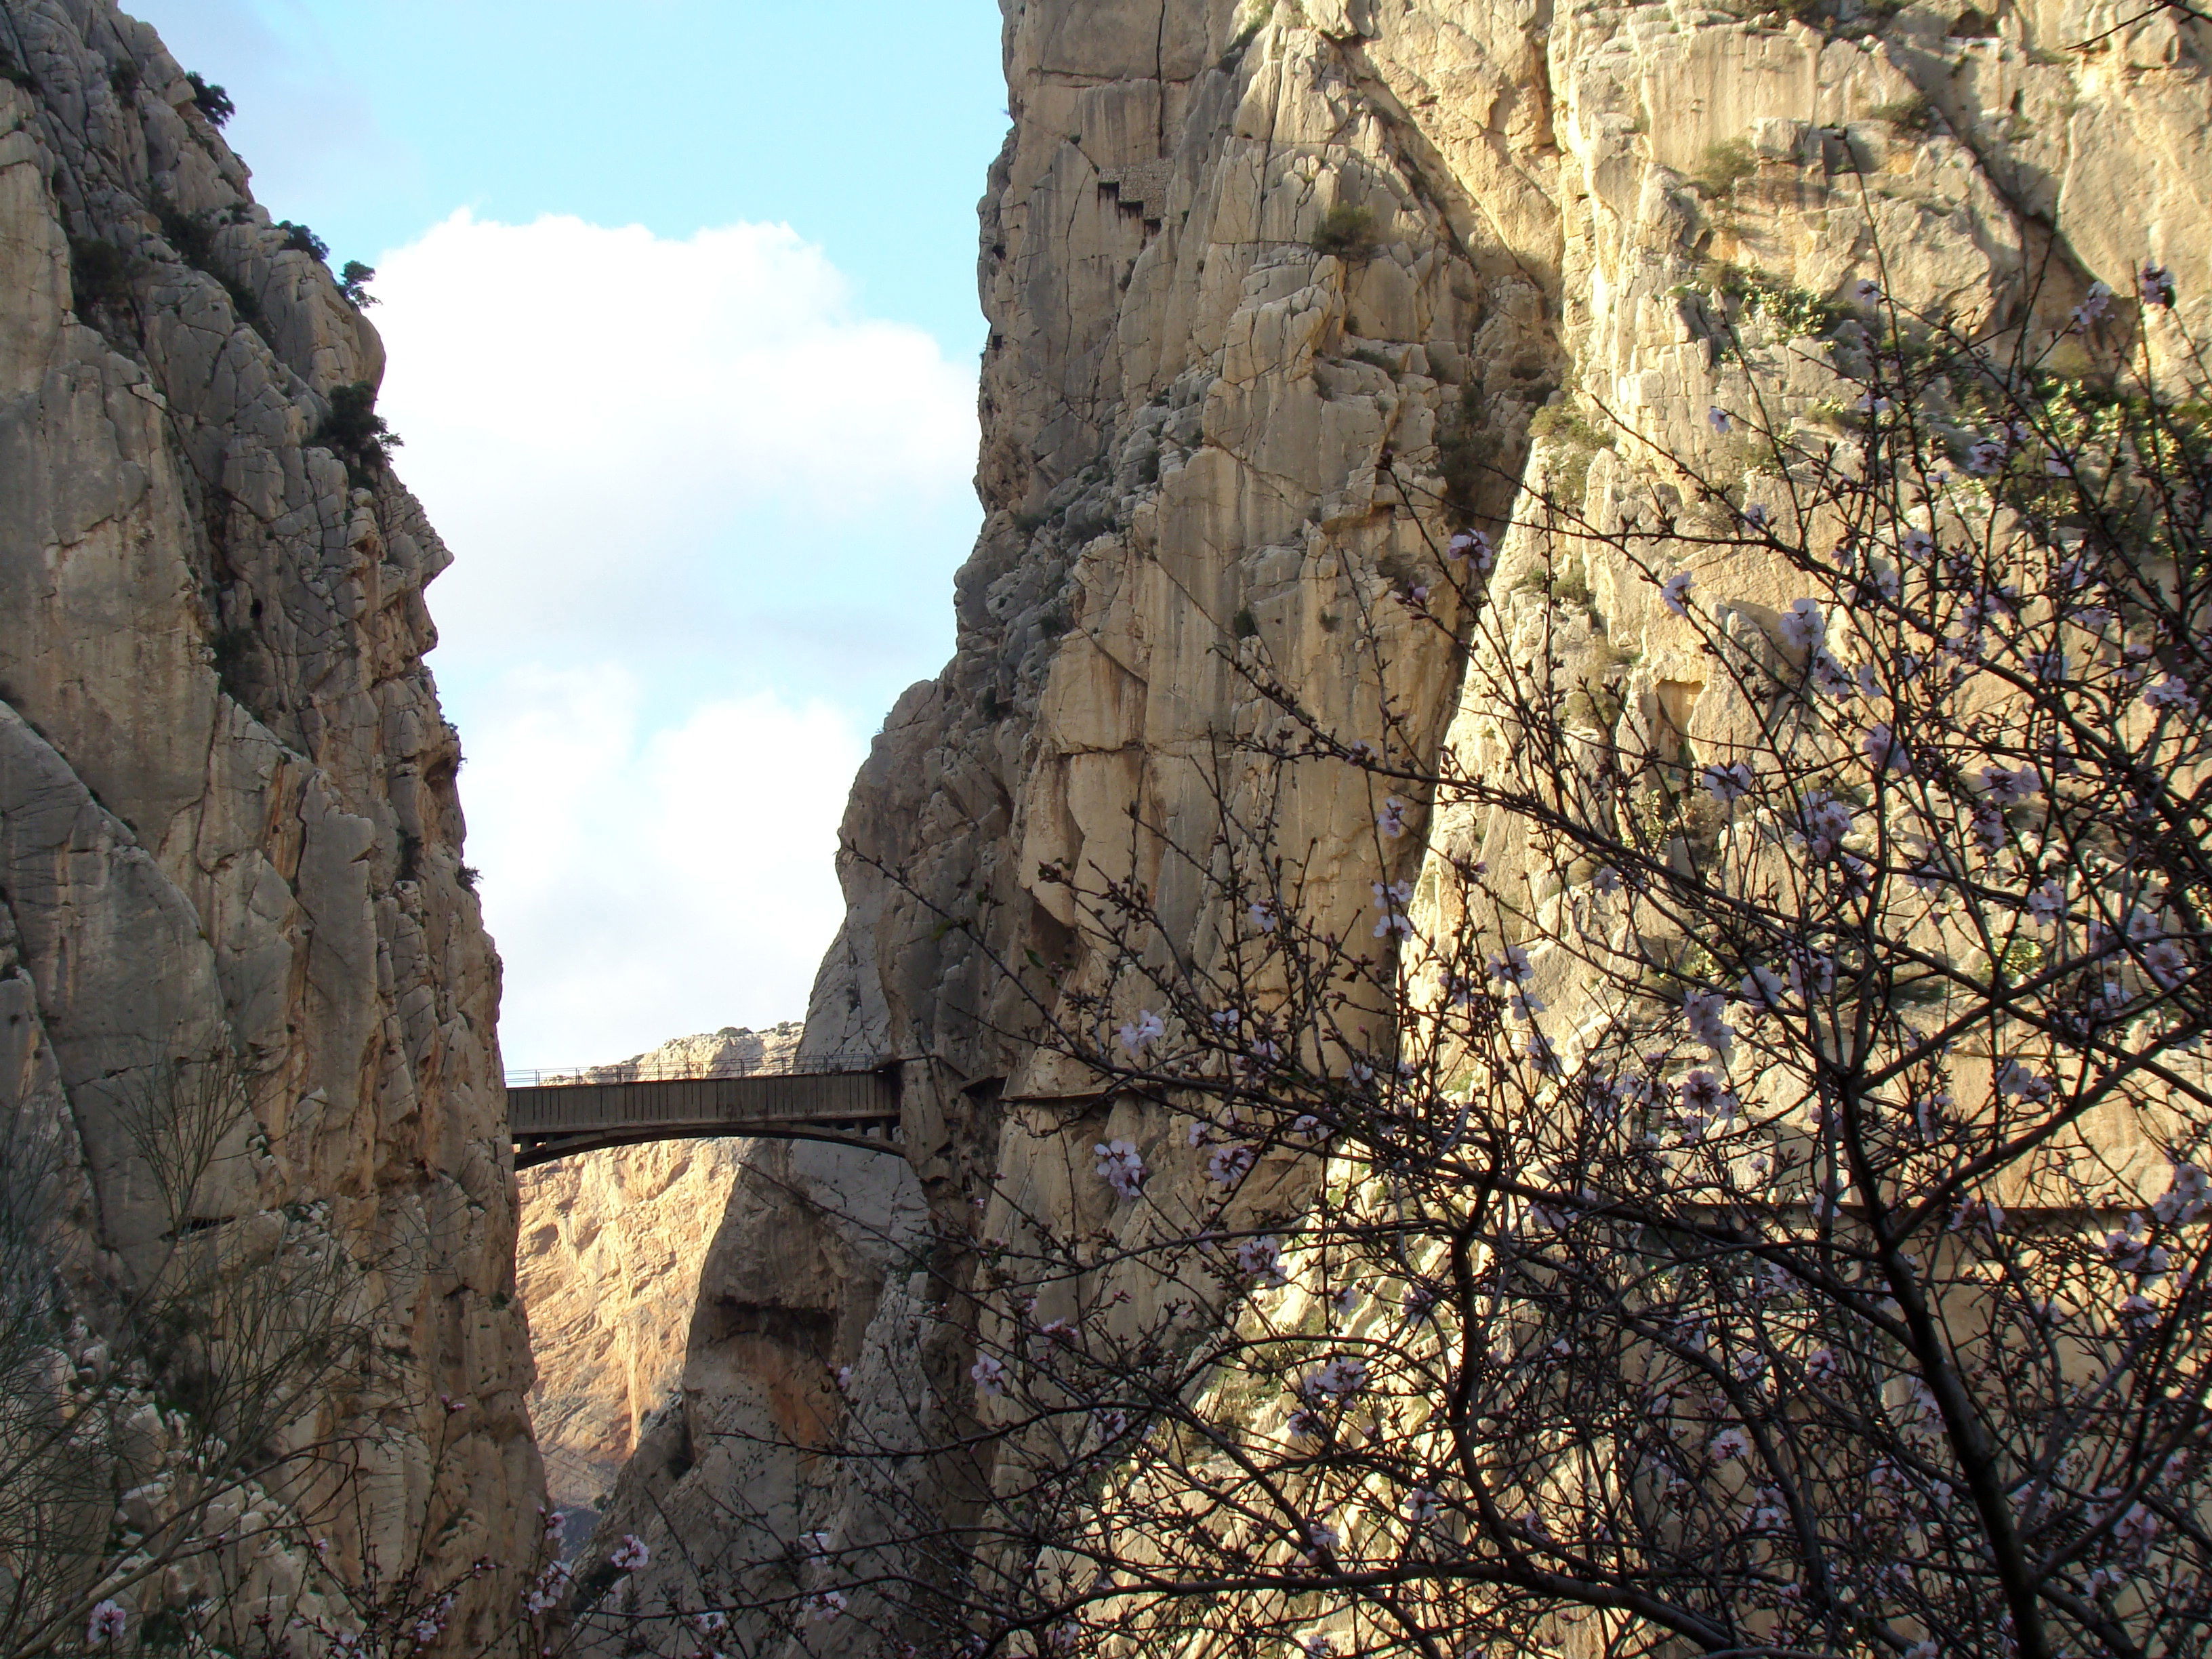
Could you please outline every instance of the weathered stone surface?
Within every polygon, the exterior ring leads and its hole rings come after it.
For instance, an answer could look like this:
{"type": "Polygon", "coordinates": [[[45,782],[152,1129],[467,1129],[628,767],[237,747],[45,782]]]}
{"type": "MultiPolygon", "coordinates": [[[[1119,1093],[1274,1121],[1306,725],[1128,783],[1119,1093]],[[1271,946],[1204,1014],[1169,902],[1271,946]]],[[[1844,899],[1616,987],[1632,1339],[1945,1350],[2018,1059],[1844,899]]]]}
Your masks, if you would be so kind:
{"type": "MultiPolygon", "coordinates": [[[[537,1376],[529,1405],[553,1500],[565,1510],[596,1509],[636,1446],[640,1423],[673,1395],[680,1378],[702,1267],[751,1144],[740,1139],[669,1142],[583,1154],[522,1172],[516,1280],[530,1320],[537,1376]]],[[[758,1032],[736,1028],[673,1041],[630,1060],[591,1070],[592,1081],[618,1081],[640,1073],[664,1078],[775,1065],[796,1050],[803,1028],[791,1022],[758,1032]]]]}
{"type": "MultiPolygon", "coordinates": [[[[0,993],[10,1010],[0,1109],[20,1115],[58,1097],[76,1138],[93,1276],[127,1279],[155,1222],[126,1124],[179,1062],[216,1057],[242,1077],[252,1111],[198,1219],[222,1226],[313,1206],[357,1266],[378,1327],[380,1367],[306,1429],[342,1437],[376,1476],[328,1527],[336,1560],[427,1561],[434,1575],[528,1553],[541,1480],[522,1404],[531,1370],[513,1279],[514,1191],[495,1033],[499,968],[462,867],[458,737],[442,719],[422,655],[435,640],[422,595],[448,555],[391,471],[319,439],[335,389],[380,374],[375,331],[246,193],[246,175],[152,31],[103,0],[4,0],[0,32],[16,75],[0,85],[0,993]]],[[[489,1600],[458,1620],[457,1638],[483,1638],[489,1600]]]]}
{"type": "MultiPolygon", "coordinates": [[[[809,1008],[807,1045],[910,1059],[906,1134],[937,1237],[936,1278],[890,1285],[855,1365],[923,1379],[906,1418],[919,1433],[957,1431],[975,1409],[957,1321],[930,1321],[1018,1199],[1079,1220],[1083,1146],[1107,1133],[1133,1139],[1163,1182],[1191,1176],[1161,1113],[995,1104],[1068,1086],[1016,1037],[1061,984],[1094,985],[1066,899],[1040,866],[1145,880],[1176,930],[1200,945],[1218,924],[1170,843],[1201,846],[1216,824],[1216,783],[1234,809],[1254,805],[1222,742],[1268,718],[1231,665],[1261,657],[1342,733],[1429,755],[1448,740],[1478,762],[1484,710],[1460,706],[1462,665],[1405,607],[1456,521],[1504,529],[1516,477],[1563,476],[1565,441],[1528,444],[1529,416],[1553,398],[1601,407],[1678,452],[1708,442],[1704,411],[1729,397],[1681,290],[1711,259],[1761,267],[1780,283],[1835,299],[1875,265],[1905,302],[1970,315],[2075,303],[2094,277],[2126,294],[2139,258],[2171,264],[2198,334],[2212,314],[2212,188],[2200,163],[2212,124],[2208,27],[2100,0],[2029,0],[1984,29],[1961,8],[1909,4],[1879,25],[1819,31],[1741,6],[1517,0],[1006,0],[1012,127],[982,208],[984,532],[956,583],[958,651],[941,677],[901,698],[860,775],[845,824],[848,918],[809,1008]],[[1691,186],[1717,146],[1741,143],[1757,164],[1724,207],[1691,186]],[[1357,235],[1340,258],[1314,245],[1336,206],[1357,235]],[[1379,635],[1389,667],[1380,676],[1360,645],[1379,635]]],[[[802,1485],[752,1441],[789,1366],[756,1364],[726,1390],[708,1356],[733,1351],[702,1304],[677,1460],[738,1459],[717,1475],[747,1494],[742,1523],[703,1505],[682,1511],[694,1549],[765,1553],[857,1498],[802,1485]],[[733,1401],[728,1442],[707,1440],[733,1401]]],[[[1318,914],[1339,924],[1367,902],[1376,802],[1349,767],[1294,775],[1275,832],[1304,853],[1318,914]]],[[[1589,607],[1567,630],[1642,651],[1632,696],[1689,715],[1704,671],[1639,581],[1589,570],[1589,607]]],[[[668,1477],[641,1455],[616,1502],[641,1530],[668,1477]]],[[[1496,582],[1510,594],[1531,555],[1510,542],[1496,582]]],[[[860,1595],[842,1652],[871,1652],[860,1595]]],[[[1612,456],[1589,466],[1593,502],[1617,485],[1612,456]]],[[[726,1243],[775,1242],[734,1210],[726,1243]]],[[[926,1471],[902,1495],[926,1513],[926,1471]]]]}

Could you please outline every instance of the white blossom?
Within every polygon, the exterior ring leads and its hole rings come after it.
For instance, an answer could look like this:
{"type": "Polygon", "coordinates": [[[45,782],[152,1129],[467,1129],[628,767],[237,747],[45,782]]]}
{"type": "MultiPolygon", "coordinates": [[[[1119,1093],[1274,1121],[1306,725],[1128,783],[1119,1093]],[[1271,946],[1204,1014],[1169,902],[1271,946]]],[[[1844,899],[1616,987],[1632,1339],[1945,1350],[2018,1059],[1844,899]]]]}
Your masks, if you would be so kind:
{"type": "Polygon", "coordinates": [[[2046,930],[2056,926],[2066,912],[2066,896],[2060,880],[2051,878],[2030,892],[2027,900],[2027,908],[2039,927],[2046,930]]]}
{"type": "Polygon", "coordinates": [[[1133,1058],[1140,1058],[1147,1048],[1164,1036],[1166,1028],[1161,1015],[1148,1010],[1141,1011],[1133,1019],[1118,1027],[1117,1036],[1121,1046],[1133,1058]]]}
{"type": "Polygon", "coordinates": [[[849,1604],[848,1596],[842,1591],[829,1590],[809,1596],[802,1604],[805,1616],[810,1622],[824,1623],[835,1620],[846,1611],[849,1604]]]}
{"type": "Polygon", "coordinates": [[[1755,786],[1756,779],[1748,763],[1741,759],[1729,763],[1709,764],[1703,768],[1700,775],[1701,784],[1719,804],[1727,805],[1750,793],[1755,786]]]}
{"type": "Polygon", "coordinates": [[[1730,430],[1732,423],[1731,418],[1729,413],[1717,406],[1711,406],[1707,412],[1708,422],[1717,434],[1725,434],[1730,430]]]}
{"type": "Polygon", "coordinates": [[[2138,272],[2138,291],[2143,304],[2153,308],[2169,309],[2175,304],[2176,289],[2170,269],[2146,262],[2138,272]]]}
{"type": "Polygon", "coordinates": [[[1768,967],[1754,964],[1739,981],[1737,999],[1758,1012],[1780,1012],[1782,1006],[1781,999],[1784,982],[1782,976],[1768,967]]]}
{"type": "Polygon", "coordinates": [[[649,1547],[636,1534],[626,1534],[608,1559],[609,1564],[619,1571],[627,1572],[641,1570],[649,1564],[651,1554],[649,1547]]]}
{"type": "Polygon", "coordinates": [[[1121,1199],[1136,1198],[1147,1172],[1135,1146],[1124,1139],[1096,1145],[1097,1171],[1121,1199]]]}
{"type": "Polygon", "coordinates": [[[1307,1547],[1304,1558],[1310,1565],[1320,1565],[1340,1547],[1341,1540],[1340,1533],[1326,1521],[1316,1519],[1307,1523],[1304,1529],[1304,1540],[1307,1547]]]}
{"type": "Polygon", "coordinates": [[[1492,568],[1495,560],[1495,550],[1490,538],[1480,530],[1463,529],[1454,535],[1448,544],[1448,551],[1452,557],[1471,561],[1475,570],[1486,572],[1492,568]]]}
{"type": "Polygon", "coordinates": [[[562,1601],[574,1572],[568,1564],[557,1560],[549,1564],[532,1583],[523,1596],[526,1611],[533,1615],[540,1615],[550,1611],[562,1601]]]}
{"type": "Polygon", "coordinates": [[[2101,281],[2093,282],[2084,301],[2071,312],[2071,323],[2075,329],[2084,329],[2104,317],[2110,309],[2112,292],[2109,285],[2101,281]]]}
{"type": "Polygon", "coordinates": [[[1687,572],[1680,572],[1668,577],[1661,586],[1661,595],[1665,605],[1678,616],[1686,617],[1688,613],[1688,594],[1693,581],[1692,575],[1687,572]]]}
{"type": "Polygon", "coordinates": [[[1487,971],[1491,980],[1516,986],[1526,984],[1533,976],[1533,965],[1528,951],[1519,945],[1509,945],[1488,959],[1487,971]]]}
{"type": "Polygon", "coordinates": [[[984,1354],[978,1357],[969,1370],[969,1374],[979,1394],[986,1397],[996,1397],[1004,1395],[1006,1373],[1005,1365],[994,1356],[984,1354]]]}
{"type": "Polygon", "coordinates": [[[1717,994],[1692,989],[1684,994],[1683,1015],[1693,1038],[1717,1054],[1725,1054],[1729,1049],[1735,1030],[1724,1018],[1726,1000],[1717,994]]]}
{"type": "Polygon", "coordinates": [[[1778,626],[1784,642],[1794,651],[1808,652],[1824,641],[1826,634],[1826,623],[1818,602],[1808,597],[1795,600],[1780,618],[1778,626]]]}
{"type": "Polygon", "coordinates": [[[1370,884],[1376,896],[1376,908],[1383,913],[1374,929],[1374,938],[1383,939],[1392,936],[1410,937],[1413,931],[1411,921],[1404,908],[1411,902],[1413,890],[1410,883],[1401,881],[1386,885],[1381,883],[1370,884]]]}
{"type": "Polygon", "coordinates": [[[2039,1102],[2050,1098],[2055,1091],[2050,1079],[2029,1069],[2017,1060],[2008,1060],[1998,1072],[1995,1083],[2000,1097],[2016,1097],[2031,1102],[2039,1102]]]}
{"type": "Polygon", "coordinates": [[[2185,1162],[2172,1165],[2168,1190],[2153,1204],[2154,1212],[2161,1222],[2170,1224],[2185,1224],[2196,1219],[2208,1206],[2208,1191],[2212,1191],[2207,1175],[2191,1163],[2185,1162]]]}
{"type": "Polygon", "coordinates": [[[1709,1451],[1716,1462],[1725,1462],[1744,1455],[1750,1448],[1749,1437],[1742,1429],[1731,1425],[1717,1433],[1709,1443],[1709,1451]]]}
{"type": "Polygon", "coordinates": [[[1272,905],[1264,902],[1255,902],[1249,907],[1249,916],[1255,930],[1262,933],[1272,933],[1276,932],[1280,921],[1272,905]]]}
{"type": "Polygon", "coordinates": [[[1396,797],[1389,797],[1376,815],[1377,829],[1384,837],[1393,839],[1402,837],[1407,832],[1405,820],[1406,805],[1396,797]]]}

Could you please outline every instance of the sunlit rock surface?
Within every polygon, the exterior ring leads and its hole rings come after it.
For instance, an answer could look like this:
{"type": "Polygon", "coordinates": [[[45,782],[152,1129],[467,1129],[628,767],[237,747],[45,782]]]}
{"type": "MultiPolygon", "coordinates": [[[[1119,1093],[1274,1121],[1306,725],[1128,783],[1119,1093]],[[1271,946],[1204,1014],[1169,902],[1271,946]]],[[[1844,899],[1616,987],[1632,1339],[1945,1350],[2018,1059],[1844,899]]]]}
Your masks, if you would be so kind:
{"type": "MultiPolygon", "coordinates": [[[[538,1379],[529,1401],[552,1498],[565,1510],[592,1510],[611,1489],[644,1418],[668,1399],[678,1382],[704,1260],[751,1143],[740,1139],[672,1141],[582,1154],[523,1171],[516,1280],[530,1320],[538,1379]]],[[[674,1040],[643,1055],[587,1072],[592,1081],[617,1081],[639,1073],[666,1078],[774,1066],[795,1053],[803,1028],[790,1022],[757,1032],[737,1028],[674,1040]]]]}
{"type": "MultiPolygon", "coordinates": [[[[516,1563],[534,1540],[541,1477],[523,1406],[531,1366],[513,1282],[514,1188],[495,1036],[500,970],[462,862],[459,750],[422,659],[435,640],[423,592],[450,556],[399,480],[359,443],[322,436],[338,388],[380,377],[382,346],[325,266],[250,199],[246,173],[153,32],[104,0],[3,0],[8,78],[0,82],[0,1112],[58,1121],[70,1140],[67,1202],[85,1286],[127,1281],[159,1226],[131,1127],[181,1063],[236,1069],[249,1109],[193,1219],[228,1227],[283,1209],[321,1217],[362,1273],[360,1313],[375,1324],[374,1364],[300,1434],[334,1436],[369,1475],[325,1524],[337,1562],[462,1576],[477,1559],[516,1563]]],[[[453,1638],[482,1640],[509,1605],[513,1580],[497,1575],[468,1592],[453,1638]]]]}
{"type": "MultiPolygon", "coordinates": [[[[932,1316],[1016,1206],[1075,1222],[1109,1218],[1082,1152],[1105,1133],[1132,1139],[1161,1183],[1195,1182],[1197,1158],[1144,1109],[997,1105],[1070,1087],[1015,1039],[1054,982],[1094,983],[1065,897],[1039,866],[1142,878],[1178,932],[1203,939],[1216,921],[1163,838],[1201,844],[1215,826],[1214,787],[1239,809],[1255,803],[1217,738],[1261,732],[1268,717],[1230,665],[1259,655],[1344,736],[1479,755],[1484,709],[1462,707],[1462,663],[1413,624],[1400,598],[1426,584],[1453,523],[1502,527],[1518,477],[1558,484],[1579,465],[1602,504],[1617,461],[1527,431],[1547,403],[1607,410],[1658,442],[1695,452],[1723,386],[1686,295],[1717,261],[1758,270],[1779,288],[1836,300],[1875,268],[1905,304],[1961,314],[2076,301],[2095,278],[2128,294],[2137,260],[2170,264],[2199,334],[2212,282],[2206,27],[2124,4],[1910,5],[1869,27],[1845,6],[1826,32],[1742,6],[1447,0],[1005,0],[1012,129],[982,204],[984,532],[956,584],[959,647],[944,673],[901,698],[860,776],[845,824],[847,921],[808,1011],[807,1048],[908,1059],[906,1139],[935,1239],[927,1276],[896,1251],[876,1281],[857,1243],[907,1225],[850,1214],[864,1188],[820,1165],[848,1218],[795,1225],[779,1148],[713,1250],[764,1265],[726,1317],[704,1291],[679,1407],[648,1430],[615,1509],[643,1537],[683,1533],[634,1594],[696,1595],[687,1564],[789,1553],[787,1574],[757,1573],[753,1590],[811,1589],[802,1534],[859,1549],[932,1511],[929,1466],[915,1461],[888,1493],[882,1466],[770,1456],[762,1425],[917,1445],[959,1433],[975,1408],[957,1327],[932,1316]],[[908,1385],[832,1395],[819,1375],[831,1362],[908,1385]],[[1726,189],[1698,189],[1719,145],[1748,165],[1726,189]],[[1386,684],[1358,645],[1378,635],[1391,662],[1386,684]],[[829,1261],[834,1271],[793,1264],[792,1238],[829,1261]],[[794,1340],[800,1315],[835,1339],[794,1340]]],[[[1352,769],[1320,766],[1292,777],[1275,833],[1309,857],[1316,917],[1343,927],[1368,901],[1377,801],[1352,769]]],[[[1625,572],[1588,570],[1559,636],[1641,653],[1626,696],[1693,701],[1704,673],[1625,572]]],[[[857,1595],[836,1651],[873,1653],[872,1597],[857,1595]]],[[[1400,875],[1415,875],[1427,830],[1416,802],[1400,875]]],[[[1510,595],[1528,556],[1510,543],[1496,582],[1510,595]]],[[[764,1621],[750,1650],[785,1651],[764,1621]]]]}

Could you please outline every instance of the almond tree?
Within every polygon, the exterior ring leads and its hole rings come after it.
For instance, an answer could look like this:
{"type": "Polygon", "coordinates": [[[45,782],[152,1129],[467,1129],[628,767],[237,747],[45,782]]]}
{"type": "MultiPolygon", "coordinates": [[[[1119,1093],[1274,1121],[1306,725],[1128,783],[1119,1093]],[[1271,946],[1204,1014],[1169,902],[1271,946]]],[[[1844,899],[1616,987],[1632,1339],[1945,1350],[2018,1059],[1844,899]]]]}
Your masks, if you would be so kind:
{"type": "Polygon", "coordinates": [[[1707,300],[1734,386],[1698,454],[1667,453],[1620,421],[1584,501],[1534,489],[1513,523],[1441,533],[1436,571],[1396,594],[1468,656],[1467,714],[1440,757],[1395,726],[1358,743],[1326,727],[1251,650],[1238,659],[1279,714],[1226,768],[1212,844],[1173,848],[1212,896],[1202,938],[1168,922],[1146,891],[1070,872],[1098,972],[1067,982],[1039,1029],[1137,1108],[1073,1157],[1110,1213],[1083,1229],[1001,1194],[987,1224],[972,1377],[994,1455],[990,1500],[957,1540],[965,1577],[933,1588],[945,1651],[1384,1653],[2173,1655],[2212,1647],[2206,1521],[2207,903],[2212,900],[2205,373],[2171,321],[2172,280],[2147,268],[2126,305],[2098,283],[2055,326],[1972,330],[1904,312],[1870,279],[1844,305],[1805,297],[1786,372],[1735,331],[1756,283],[1707,300]],[[1351,930],[1271,833],[1266,781],[1316,767],[1357,768],[1375,799],[1373,924],[1351,930]],[[1704,669],[1692,697],[1658,690],[1586,610],[1593,586],[1640,596],[1704,669]],[[1425,818],[1429,860],[1417,889],[1398,853],[1425,818]]]}

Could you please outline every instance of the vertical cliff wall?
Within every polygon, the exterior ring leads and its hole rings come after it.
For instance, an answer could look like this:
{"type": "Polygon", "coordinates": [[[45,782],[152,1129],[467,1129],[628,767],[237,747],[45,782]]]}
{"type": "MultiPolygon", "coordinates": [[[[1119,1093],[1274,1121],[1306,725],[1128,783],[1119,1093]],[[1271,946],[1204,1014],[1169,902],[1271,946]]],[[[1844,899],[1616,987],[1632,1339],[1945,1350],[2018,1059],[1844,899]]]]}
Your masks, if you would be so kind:
{"type": "MultiPolygon", "coordinates": [[[[825,1052],[869,1048],[908,1059],[908,1147],[931,1216],[930,1276],[896,1277],[849,1363],[921,1379],[900,1432],[956,1431],[974,1407],[957,1308],[971,1241],[1015,1207],[1090,1220],[1086,1146],[1107,1133],[1132,1139],[1160,1182],[1196,1179],[1164,1116],[1085,1101],[1018,1039],[1055,988],[1097,983],[1048,866],[1144,879],[1191,939],[1214,921],[1166,843],[1199,844],[1258,784],[1221,759],[1221,739],[1266,720],[1224,659],[1259,653],[1346,737],[1478,757],[1483,709],[1461,706],[1461,663],[1404,609],[1453,526],[1505,530],[1516,475],[1607,497],[1619,459],[1559,422],[1531,442],[1539,409],[1611,415],[1681,453],[1711,441],[1704,411],[1724,396],[1705,313],[1727,269],[1755,270],[1773,292],[1838,300],[1876,270],[1904,305],[1966,318],[2075,302],[2098,277],[2125,294],[2139,259],[2172,265],[2200,331],[2212,272],[2212,187],[2203,169],[2212,33],[2172,10],[2057,0],[1994,6],[1516,0],[1004,0],[1012,129],[982,205],[984,532],[955,585],[959,647],[945,673],[899,701],[857,782],[845,825],[848,921],[817,986],[806,1038],[825,1052]]],[[[1519,606],[1569,608],[1560,633],[1641,663],[1626,696],[1679,699],[1702,680],[1622,572],[1522,584],[1529,555],[1509,537],[1496,588],[1519,606]]],[[[1276,825],[1340,922],[1367,902],[1377,801],[1358,771],[1338,764],[1291,776],[1276,825]]],[[[828,1528],[850,1548],[894,1508],[826,1478],[776,1513],[793,1528],[828,1528]]],[[[736,1402],[766,1401],[774,1378],[742,1363],[699,1370],[684,1420],[701,1447],[736,1402]]],[[[1780,307],[1749,325],[1755,343],[1782,338],[1780,307]]],[[[857,1409],[832,1431],[886,1433],[857,1409]]],[[[626,1476],[638,1495],[684,1476],[626,1476]]]]}
{"type": "Polygon", "coordinates": [[[162,1241],[137,1125],[180,1077],[221,1076],[245,1108],[191,1220],[196,1229],[252,1228],[259,1217],[302,1217],[343,1249],[358,1274],[355,1312],[374,1324],[373,1362],[301,1432],[337,1436],[362,1466],[352,1498],[321,1524],[342,1562],[374,1558],[388,1575],[424,1552],[430,1577],[527,1553],[541,1481],[522,1406],[531,1370],[513,1279],[514,1191],[495,1032],[500,971],[461,861],[460,750],[422,659],[435,640],[423,592],[449,555],[380,454],[360,401],[383,365],[378,337],[312,251],[251,200],[246,173],[153,32],[105,0],[4,0],[0,15],[0,1108],[19,1122],[51,1113],[82,1176],[74,1218],[87,1283],[120,1285],[162,1241]]]}
{"type": "MultiPolygon", "coordinates": [[[[569,1515],[572,1535],[611,1490],[647,1418],[666,1405],[682,1381],[687,1340],[704,1262],[754,1146],[742,1138],[661,1143],[575,1155],[521,1173],[516,1280],[529,1316],[537,1376],[528,1403],[551,1498],[569,1515]]],[[[596,1082],[772,1068],[788,1060],[803,1035],[797,1022],[757,1031],[738,1028],[675,1039],[646,1054],[586,1073],[596,1082]]]]}

